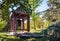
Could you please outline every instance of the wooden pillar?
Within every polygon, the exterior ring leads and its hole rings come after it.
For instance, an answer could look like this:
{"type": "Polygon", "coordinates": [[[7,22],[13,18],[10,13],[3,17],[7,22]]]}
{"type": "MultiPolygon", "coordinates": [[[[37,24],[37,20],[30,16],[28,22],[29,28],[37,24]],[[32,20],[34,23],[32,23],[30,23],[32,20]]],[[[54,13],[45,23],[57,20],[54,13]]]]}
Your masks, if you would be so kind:
{"type": "Polygon", "coordinates": [[[27,30],[29,33],[30,29],[30,16],[28,14],[27,19],[27,30]]]}
{"type": "Polygon", "coordinates": [[[14,18],[11,18],[11,32],[14,32],[14,18]]]}
{"type": "Polygon", "coordinates": [[[9,31],[14,32],[15,32],[16,28],[16,20],[14,16],[14,14],[11,18],[11,30],[9,31]]]}
{"type": "Polygon", "coordinates": [[[22,17],[21,20],[21,26],[23,32],[24,30],[24,17],[22,17]]]}
{"type": "Polygon", "coordinates": [[[12,26],[13,22],[12,18],[11,17],[10,26],[10,31],[13,32],[13,28],[12,30],[13,24],[12,26]]]}

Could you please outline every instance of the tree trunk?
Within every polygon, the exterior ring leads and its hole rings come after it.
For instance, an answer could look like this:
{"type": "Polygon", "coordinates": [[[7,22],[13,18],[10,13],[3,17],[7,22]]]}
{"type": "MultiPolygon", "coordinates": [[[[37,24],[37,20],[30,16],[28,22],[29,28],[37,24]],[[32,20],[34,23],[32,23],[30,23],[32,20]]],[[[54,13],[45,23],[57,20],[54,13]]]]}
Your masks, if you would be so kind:
{"type": "Polygon", "coordinates": [[[34,22],[34,30],[36,30],[35,23],[35,19],[34,22]]]}

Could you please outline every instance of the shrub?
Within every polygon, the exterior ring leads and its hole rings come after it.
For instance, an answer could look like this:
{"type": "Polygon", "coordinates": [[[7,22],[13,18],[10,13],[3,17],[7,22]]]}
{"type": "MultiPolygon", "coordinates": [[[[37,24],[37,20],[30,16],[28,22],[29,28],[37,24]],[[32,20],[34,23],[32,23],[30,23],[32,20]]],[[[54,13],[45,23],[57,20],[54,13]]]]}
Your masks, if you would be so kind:
{"type": "Polygon", "coordinates": [[[4,20],[0,19],[0,31],[4,30],[3,29],[7,24],[8,23],[4,20]]]}

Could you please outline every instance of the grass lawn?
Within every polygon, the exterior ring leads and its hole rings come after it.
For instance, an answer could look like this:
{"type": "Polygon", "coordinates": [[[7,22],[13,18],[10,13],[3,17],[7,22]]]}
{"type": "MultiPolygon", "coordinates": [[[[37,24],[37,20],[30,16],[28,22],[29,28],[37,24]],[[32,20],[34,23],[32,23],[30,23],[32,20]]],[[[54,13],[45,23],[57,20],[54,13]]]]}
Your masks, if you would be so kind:
{"type": "Polygon", "coordinates": [[[19,38],[15,36],[8,36],[4,35],[4,32],[1,36],[0,34],[0,41],[46,41],[48,39],[44,37],[42,38],[33,38],[25,39],[19,38]]]}
{"type": "MultiPolygon", "coordinates": [[[[7,36],[6,34],[10,32],[1,32],[0,35],[0,41],[48,41],[48,39],[44,37],[40,38],[34,38],[24,39],[14,36],[7,36]]],[[[40,33],[41,31],[40,30],[36,30],[35,32],[35,30],[31,30],[30,32],[35,33],[40,33]]]]}

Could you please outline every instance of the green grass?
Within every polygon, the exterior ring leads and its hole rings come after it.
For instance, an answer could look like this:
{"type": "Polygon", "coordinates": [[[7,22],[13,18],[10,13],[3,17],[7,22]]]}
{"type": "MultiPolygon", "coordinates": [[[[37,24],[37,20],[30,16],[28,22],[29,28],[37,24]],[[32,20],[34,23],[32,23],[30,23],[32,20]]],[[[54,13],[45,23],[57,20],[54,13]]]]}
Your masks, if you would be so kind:
{"type": "MultiPolygon", "coordinates": [[[[9,38],[4,37],[0,37],[0,41],[46,41],[48,39],[44,38],[31,38],[27,39],[15,38],[11,38],[12,36],[8,36],[9,38]]],[[[13,36],[13,37],[14,37],[15,36],[13,36]]]]}
{"type": "Polygon", "coordinates": [[[0,41],[47,41],[47,38],[44,37],[40,38],[34,38],[24,39],[14,36],[7,36],[6,34],[10,32],[1,32],[0,35],[0,41]]]}
{"type": "Polygon", "coordinates": [[[20,40],[18,37],[14,36],[9,36],[5,35],[8,33],[2,32],[4,33],[0,33],[0,41],[15,41],[20,40]]]}

